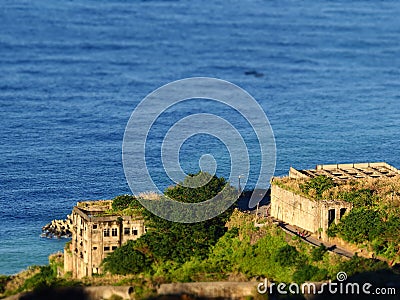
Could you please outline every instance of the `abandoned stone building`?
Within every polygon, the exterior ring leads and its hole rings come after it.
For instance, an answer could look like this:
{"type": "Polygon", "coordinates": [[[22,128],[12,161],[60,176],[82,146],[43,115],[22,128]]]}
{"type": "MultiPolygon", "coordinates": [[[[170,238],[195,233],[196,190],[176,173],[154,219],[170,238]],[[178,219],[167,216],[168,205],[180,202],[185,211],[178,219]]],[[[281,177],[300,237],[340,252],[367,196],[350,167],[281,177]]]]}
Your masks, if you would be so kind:
{"type": "Polygon", "coordinates": [[[78,202],[73,209],[71,217],[72,223],[72,239],[68,249],[64,250],[64,272],[71,272],[74,278],[80,278],[103,272],[101,271],[101,263],[106,256],[125,243],[129,240],[134,240],[138,238],[146,232],[143,219],[139,216],[122,216],[112,215],[105,213],[111,209],[112,200],[101,200],[99,201],[90,201],[78,202]]]}
{"type": "MultiPolygon", "coordinates": [[[[305,197],[283,188],[273,183],[272,178],[271,191],[271,216],[277,219],[306,230],[324,240],[328,239],[327,231],[330,224],[334,222],[337,224],[344,215],[352,209],[352,204],[342,200],[337,200],[333,201],[329,200],[316,201],[305,197]]],[[[373,178],[392,177],[400,175],[400,171],[386,163],[361,163],[357,164],[345,164],[323,165],[317,165],[315,169],[307,170],[298,170],[291,167],[289,173],[289,178],[295,179],[300,178],[312,178],[320,175],[324,175],[331,178],[335,181],[351,180],[349,179],[358,180],[364,178],[373,178]]]]}

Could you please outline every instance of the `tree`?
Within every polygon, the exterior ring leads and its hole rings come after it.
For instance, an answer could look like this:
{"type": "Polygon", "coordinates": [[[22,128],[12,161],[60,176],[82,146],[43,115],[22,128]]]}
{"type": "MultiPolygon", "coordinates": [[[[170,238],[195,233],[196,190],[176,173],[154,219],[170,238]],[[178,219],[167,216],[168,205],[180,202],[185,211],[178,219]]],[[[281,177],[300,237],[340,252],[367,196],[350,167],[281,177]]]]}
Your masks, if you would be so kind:
{"type": "Polygon", "coordinates": [[[146,270],[150,267],[150,260],[143,253],[136,249],[136,245],[135,241],[129,241],[123,246],[118,248],[111,254],[106,257],[103,261],[104,266],[105,270],[110,272],[113,274],[120,274],[122,275],[139,273],[146,270]]]}
{"type": "MultiPolygon", "coordinates": [[[[219,238],[225,233],[225,224],[233,210],[233,206],[220,215],[211,219],[202,222],[186,224],[173,222],[165,220],[147,211],[144,214],[147,225],[150,229],[149,233],[142,237],[142,245],[151,251],[155,258],[160,260],[171,259],[179,262],[183,262],[193,256],[201,258],[205,258],[208,252],[208,248],[216,243],[219,238]]],[[[200,172],[196,174],[191,174],[185,178],[184,182],[168,188],[165,190],[165,194],[169,197],[177,201],[189,203],[196,203],[205,201],[214,197],[227,187],[228,193],[224,195],[225,199],[232,197],[237,197],[236,190],[232,189],[223,177],[219,178],[206,173],[200,172]],[[194,189],[188,186],[199,186],[194,189]]],[[[228,200],[232,202],[232,198],[228,200]]]]}
{"type": "Polygon", "coordinates": [[[223,190],[224,187],[228,184],[223,177],[218,178],[217,176],[213,176],[206,172],[199,172],[196,174],[190,174],[185,178],[183,182],[174,186],[168,188],[164,191],[165,195],[177,201],[188,203],[197,203],[205,201],[214,197],[223,190]]]}
{"type": "Polygon", "coordinates": [[[352,209],[349,214],[345,217],[339,225],[339,230],[340,234],[345,240],[356,243],[361,243],[365,241],[371,241],[382,233],[382,221],[379,212],[374,210],[362,207],[352,209]]]}
{"type": "Polygon", "coordinates": [[[141,208],[142,206],[140,203],[134,196],[130,195],[121,195],[114,198],[112,204],[112,209],[116,211],[125,210],[123,209],[132,208],[141,208]]]}
{"type": "MultiPolygon", "coordinates": [[[[122,246],[108,256],[104,261],[107,270],[114,273],[123,274],[131,272],[139,272],[145,268],[149,262],[158,262],[173,261],[177,263],[183,263],[194,257],[201,259],[205,259],[209,252],[209,248],[214,245],[225,232],[225,224],[233,210],[233,206],[220,215],[206,221],[195,223],[178,223],[169,221],[159,217],[146,210],[142,212],[148,232],[137,240],[128,244],[122,246]],[[138,269],[123,267],[125,263],[133,264],[133,261],[125,261],[123,254],[130,255],[135,262],[139,265],[138,269]]],[[[219,178],[206,173],[199,172],[198,174],[192,174],[185,178],[184,182],[172,187],[166,189],[165,194],[177,201],[192,203],[202,202],[211,198],[218,194],[223,190],[228,192],[223,195],[223,200],[229,197],[237,197],[236,191],[228,184],[224,178],[219,178]],[[201,186],[199,182],[207,182],[201,186]],[[187,187],[190,186],[199,186],[195,188],[187,187]]],[[[119,207],[132,207],[128,202],[127,197],[119,198],[116,204],[119,207]]],[[[152,202],[163,201],[163,199],[158,200],[151,200],[152,202]]],[[[175,213],[191,213],[179,211],[175,213]]],[[[230,198],[231,203],[233,198],[230,198]]]]}
{"type": "Polygon", "coordinates": [[[295,265],[297,263],[297,259],[299,255],[299,254],[296,248],[290,245],[285,245],[278,249],[278,250],[275,256],[275,260],[279,265],[283,267],[287,267],[295,265]]]}
{"type": "Polygon", "coordinates": [[[326,246],[323,244],[320,245],[320,246],[313,248],[311,252],[311,256],[312,260],[316,262],[317,261],[321,261],[323,258],[324,254],[328,251],[326,246]]]}
{"type": "Polygon", "coordinates": [[[320,269],[317,267],[307,264],[306,264],[299,266],[299,268],[294,272],[293,276],[293,280],[298,283],[302,283],[308,281],[318,281],[325,280],[328,276],[328,271],[325,269],[320,269]]]}

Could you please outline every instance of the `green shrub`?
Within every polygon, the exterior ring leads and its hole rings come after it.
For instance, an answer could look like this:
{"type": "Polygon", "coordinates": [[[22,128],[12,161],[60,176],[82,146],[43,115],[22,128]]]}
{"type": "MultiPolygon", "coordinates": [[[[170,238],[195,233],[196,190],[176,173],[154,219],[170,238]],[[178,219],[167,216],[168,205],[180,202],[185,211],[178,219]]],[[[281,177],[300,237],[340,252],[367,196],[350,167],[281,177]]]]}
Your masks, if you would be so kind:
{"type": "Polygon", "coordinates": [[[332,178],[322,175],[320,175],[309,180],[305,183],[299,186],[302,191],[306,194],[310,195],[310,190],[315,190],[317,199],[321,199],[322,197],[323,192],[335,186],[335,184],[332,178]]]}
{"type": "Polygon", "coordinates": [[[333,223],[329,225],[327,232],[328,237],[336,237],[340,232],[340,228],[341,224],[340,223],[338,224],[333,223]]]}
{"type": "Polygon", "coordinates": [[[326,246],[323,244],[321,244],[321,245],[312,249],[311,253],[311,257],[313,261],[318,262],[316,261],[321,261],[323,258],[324,254],[328,251],[326,246]]]}
{"type": "Polygon", "coordinates": [[[28,278],[18,290],[18,292],[27,291],[33,291],[31,290],[38,291],[45,290],[49,288],[60,287],[67,287],[80,286],[83,284],[79,281],[69,280],[62,278],[57,278],[56,273],[54,266],[48,265],[43,266],[39,266],[39,272],[28,278]]]}
{"type": "Polygon", "coordinates": [[[340,198],[348,202],[353,203],[354,207],[360,207],[371,206],[374,202],[376,200],[376,196],[374,196],[374,191],[370,189],[359,189],[361,190],[357,190],[348,192],[343,192],[339,194],[339,198],[340,198]]]}
{"type": "Polygon", "coordinates": [[[350,260],[342,262],[339,266],[340,271],[344,272],[348,275],[346,276],[351,276],[356,274],[358,273],[373,272],[381,270],[387,270],[388,266],[386,262],[370,259],[365,258],[354,255],[350,260]]]}
{"type": "Polygon", "coordinates": [[[150,262],[148,258],[141,252],[135,248],[135,241],[129,241],[124,245],[116,249],[113,253],[109,254],[103,261],[105,270],[113,274],[119,274],[123,275],[130,274],[136,274],[144,271],[150,268],[150,262]]]}
{"type": "Polygon", "coordinates": [[[11,277],[9,276],[4,275],[0,275],[0,293],[4,293],[5,291],[6,285],[11,279],[11,277]]]}
{"type": "Polygon", "coordinates": [[[288,245],[286,245],[280,248],[279,248],[275,256],[275,260],[279,265],[283,267],[287,267],[292,266],[296,264],[298,260],[299,253],[295,247],[288,245]]]}
{"type": "Polygon", "coordinates": [[[298,269],[294,272],[293,276],[293,280],[298,283],[302,283],[308,281],[319,281],[327,279],[328,275],[328,271],[324,269],[320,269],[317,267],[311,265],[305,264],[298,269]]]}
{"type": "Polygon", "coordinates": [[[233,227],[228,231],[227,231],[225,235],[231,238],[234,238],[239,236],[239,228],[235,227],[233,227]]]}
{"type": "Polygon", "coordinates": [[[388,216],[388,212],[366,207],[356,207],[350,211],[350,213],[337,225],[332,224],[328,230],[328,236],[332,237],[337,235],[350,242],[359,244],[368,241],[374,252],[388,259],[396,259],[400,252],[400,217],[392,213],[388,216]]]}
{"type": "Polygon", "coordinates": [[[40,266],[39,273],[37,273],[31,277],[26,280],[25,281],[21,289],[21,291],[26,290],[35,290],[42,289],[54,286],[54,285],[56,281],[56,275],[53,270],[51,266],[47,265],[48,266],[40,266]]]}
{"type": "Polygon", "coordinates": [[[359,243],[366,241],[371,241],[375,238],[382,234],[382,221],[379,212],[374,210],[368,209],[363,207],[361,208],[356,208],[352,209],[348,215],[342,220],[340,227],[340,235],[346,240],[350,242],[359,243]]]}
{"type": "Polygon", "coordinates": [[[112,204],[112,209],[116,211],[125,210],[123,209],[132,208],[140,208],[142,207],[140,203],[134,196],[130,195],[121,195],[114,198],[112,204]]]}
{"type": "MultiPolygon", "coordinates": [[[[210,247],[216,244],[219,238],[225,234],[225,223],[229,218],[233,211],[233,206],[221,214],[211,219],[196,223],[184,223],[172,222],[159,217],[147,211],[143,211],[143,215],[145,219],[146,225],[150,230],[138,240],[137,249],[143,249],[157,262],[159,262],[171,260],[181,264],[190,260],[193,256],[204,260],[209,253],[210,247]]],[[[224,178],[219,178],[206,173],[201,172],[197,174],[192,174],[185,178],[184,184],[178,184],[165,190],[165,194],[169,197],[177,201],[189,203],[201,202],[210,199],[218,194],[229,185],[224,178]],[[196,185],[203,181],[208,182],[204,185],[193,189],[185,185],[196,185]]],[[[189,209],[186,211],[175,211],[176,214],[187,215],[193,212],[189,209]]],[[[237,197],[237,193],[233,193],[233,188],[227,188],[228,191],[227,198],[229,195],[237,197]]],[[[231,234],[236,234],[233,230],[231,234]]],[[[152,202],[156,203],[157,199],[152,202]]]]}

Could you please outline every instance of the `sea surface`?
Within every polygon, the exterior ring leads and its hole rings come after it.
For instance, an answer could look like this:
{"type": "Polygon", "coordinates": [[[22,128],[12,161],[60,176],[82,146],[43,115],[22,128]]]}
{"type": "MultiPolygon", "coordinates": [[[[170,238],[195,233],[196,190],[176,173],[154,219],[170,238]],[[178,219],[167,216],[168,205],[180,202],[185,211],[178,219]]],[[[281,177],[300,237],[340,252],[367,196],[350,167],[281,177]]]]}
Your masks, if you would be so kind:
{"type": "MultiPolygon", "coordinates": [[[[40,239],[41,227],[54,218],[65,218],[77,201],[89,199],[107,199],[130,192],[122,166],[121,152],[124,129],[135,106],[149,93],[168,82],[188,77],[205,76],[228,80],[248,91],[261,105],[268,117],[275,135],[277,154],[275,175],[287,174],[289,167],[313,168],[316,164],[381,161],[400,167],[400,1],[260,1],[256,0],[220,1],[101,1],[3,0],[0,11],[0,274],[13,274],[31,265],[45,264],[49,254],[62,249],[65,240],[40,239]]],[[[181,161],[184,171],[197,172],[199,154],[213,152],[218,163],[217,175],[229,177],[229,153],[219,141],[200,134],[188,140],[181,148],[181,161]]],[[[233,112],[205,102],[172,108],[165,113],[149,139],[157,144],[168,126],[191,111],[210,112],[238,122],[249,149],[258,150],[257,142],[233,112]]],[[[155,181],[163,188],[171,183],[155,166],[155,181]]],[[[148,157],[157,166],[158,149],[150,147],[148,157]]],[[[253,165],[247,188],[252,187],[257,169],[257,160],[253,165]]]]}

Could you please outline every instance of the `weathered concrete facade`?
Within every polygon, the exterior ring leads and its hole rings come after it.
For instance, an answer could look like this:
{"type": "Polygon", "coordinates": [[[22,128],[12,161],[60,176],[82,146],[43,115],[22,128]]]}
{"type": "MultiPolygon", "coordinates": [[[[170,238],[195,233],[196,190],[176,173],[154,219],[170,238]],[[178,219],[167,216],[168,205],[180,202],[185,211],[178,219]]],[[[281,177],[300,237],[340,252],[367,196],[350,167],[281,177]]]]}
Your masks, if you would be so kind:
{"type": "MultiPolygon", "coordinates": [[[[338,200],[334,201],[310,199],[278,186],[272,180],[271,189],[271,216],[275,218],[304,229],[316,235],[324,240],[328,240],[327,231],[329,226],[333,221],[337,224],[344,215],[352,209],[352,204],[345,201],[338,200]]],[[[337,182],[349,180],[359,180],[365,178],[388,178],[400,176],[400,171],[394,167],[384,162],[376,163],[363,163],[343,164],[317,165],[315,169],[305,170],[298,170],[292,167],[289,169],[289,178],[294,180],[304,178],[313,178],[317,176],[323,175],[331,178],[337,182]]]]}
{"type": "Polygon", "coordinates": [[[134,240],[138,238],[146,232],[144,221],[141,217],[112,215],[102,216],[101,213],[111,208],[112,200],[105,200],[101,201],[79,202],[73,209],[71,217],[73,222],[72,239],[68,249],[64,250],[64,272],[72,272],[72,276],[76,278],[80,278],[103,272],[101,271],[101,263],[106,256],[125,243],[129,240],[134,240]]]}
{"type": "Polygon", "coordinates": [[[294,225],[306,230],[320,237],[324,240],[327,240],[327,229],[332,222],[338,223],[345,213],[351,210],[353,204],[343,201],[330,201],[322,200],[318,201],[309,199],[295,193],[282,188],[272,183],[271,188],[271,216],[279,220],[281,220],[291,225],[294,225]]]}

